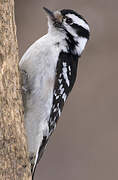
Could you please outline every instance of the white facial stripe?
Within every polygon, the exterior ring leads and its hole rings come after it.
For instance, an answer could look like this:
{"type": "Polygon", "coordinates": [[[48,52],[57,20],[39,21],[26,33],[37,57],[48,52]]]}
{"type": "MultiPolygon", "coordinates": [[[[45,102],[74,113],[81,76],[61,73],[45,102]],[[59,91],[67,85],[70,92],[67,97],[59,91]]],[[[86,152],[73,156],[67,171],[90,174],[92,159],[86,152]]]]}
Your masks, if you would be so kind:
{"type": "Polygon", "coordinates": [[[75,37],[79,37],[78,36],[75,30],[73,29],[75,28],[73,28],[69,25],[64,22],[64,26],[65,26],[69,33],[75,37]]]}
{"type": "Polygon", "coordinates": [[[87,23],[82,19],[81,19],[75,15],[73,14],[67,14],[66,16],[72,19],[74,23],[79,25],[86,29],[86,30],[90,31],[90,29],[87,23]]]}
{"type": "MultiPolygon", "coordinates": [[[[76,53],[78,53],[78,55],[82,55],[81,54],[83,51],[87,42],[87,39],[82,37],[79,37],[78,40],[79,43],[77,47],[76,45],[76,53]]],[[[75,38],[75,40],[76,40],[76,39],[75,38]]]]}

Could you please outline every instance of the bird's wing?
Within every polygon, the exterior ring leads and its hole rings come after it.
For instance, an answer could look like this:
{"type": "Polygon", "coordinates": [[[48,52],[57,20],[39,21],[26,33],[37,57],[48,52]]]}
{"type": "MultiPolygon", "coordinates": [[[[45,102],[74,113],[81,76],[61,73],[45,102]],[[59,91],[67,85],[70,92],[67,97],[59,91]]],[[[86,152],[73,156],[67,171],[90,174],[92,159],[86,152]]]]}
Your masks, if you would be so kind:
{"type": "Polygon", "coordinates": [[[57,64],[56,72],[56,76],[54,89],[53,96],[53,103],[50,116],[49,123],[49,127],[50,133],[51,135],[53,131],[58,120],[63,109],[63,107],[68,96],[73,87],[76,77],[77,69],[78,59],[79,58],[75,56],[67,53],[62,52],[59,57],[59,60],[57,64]]]}

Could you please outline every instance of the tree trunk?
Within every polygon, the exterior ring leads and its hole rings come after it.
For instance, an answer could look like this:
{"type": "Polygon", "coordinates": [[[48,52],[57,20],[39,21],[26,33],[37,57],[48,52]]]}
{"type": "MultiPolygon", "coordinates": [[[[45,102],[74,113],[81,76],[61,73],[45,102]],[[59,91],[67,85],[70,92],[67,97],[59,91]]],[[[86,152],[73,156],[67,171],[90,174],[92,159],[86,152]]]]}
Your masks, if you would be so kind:
{"type": "Polygon", "coordinates": [[[23,114],[20,86],[19,80],[18,63],[18,50],[16,34],[16,29],[14,17],[14,0],[0,0],[0,180],[31,180],[30,164],[29,163],[27,149],[27,145],[24,131],[23,114]]]}

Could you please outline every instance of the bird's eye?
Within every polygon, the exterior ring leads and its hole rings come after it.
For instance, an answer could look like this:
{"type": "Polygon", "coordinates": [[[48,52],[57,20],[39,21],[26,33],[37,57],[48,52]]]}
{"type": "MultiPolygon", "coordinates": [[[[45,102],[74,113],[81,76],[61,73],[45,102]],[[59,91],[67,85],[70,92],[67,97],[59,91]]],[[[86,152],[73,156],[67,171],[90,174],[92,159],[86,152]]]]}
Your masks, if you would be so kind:
{"type": "Polygon", "coordinates": [[[71,18],[66,18],[66,23],[70,24],[74,23],[73,22],[71,18]]]}

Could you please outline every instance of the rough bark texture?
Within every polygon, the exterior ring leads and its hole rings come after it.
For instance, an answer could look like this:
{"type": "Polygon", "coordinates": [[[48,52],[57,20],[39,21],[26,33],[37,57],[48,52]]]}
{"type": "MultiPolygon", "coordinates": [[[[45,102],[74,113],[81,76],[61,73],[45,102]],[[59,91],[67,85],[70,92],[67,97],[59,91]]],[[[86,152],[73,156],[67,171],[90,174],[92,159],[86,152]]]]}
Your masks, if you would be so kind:
{"type": "Polygon", "coordinates": [[[22,113],[23,115],[22,102],[21,97],[19,80],[18,63],[18,51],[16,35],[16,30],[14,16],[14,0],[0,0],[0,180],[31,180],[30,165],[28,160],[27,145],[24,131],[23,118],[22,113]]]}

